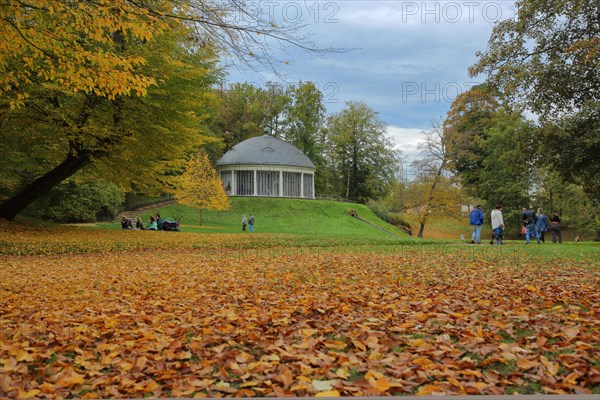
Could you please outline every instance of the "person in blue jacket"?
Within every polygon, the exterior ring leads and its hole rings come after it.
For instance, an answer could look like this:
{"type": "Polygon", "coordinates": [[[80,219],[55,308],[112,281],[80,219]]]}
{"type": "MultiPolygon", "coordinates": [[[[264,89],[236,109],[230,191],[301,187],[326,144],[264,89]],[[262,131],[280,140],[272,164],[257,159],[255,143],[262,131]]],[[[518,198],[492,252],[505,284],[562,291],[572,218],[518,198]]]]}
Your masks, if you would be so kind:
{"type": "Polygon", "coordinates": [[[470,224],[473,228],[471,243],[475,243],[480,244],[481,240],[481,229],[484,221],[484,217],[482,209],[480,204],[479,204],[471,211],[469,219],[470,224]]]}
{"type": "Polygon", "coordinates": [[[538,208],[536,215],[536,221],[535,225],[537,233],[537,242],[539,245],[540,241],[545,244],[545,233],[549,231],[551,226],[550,227],[550,222],[548,218],[544,213],[542,208],[538,208]]]}

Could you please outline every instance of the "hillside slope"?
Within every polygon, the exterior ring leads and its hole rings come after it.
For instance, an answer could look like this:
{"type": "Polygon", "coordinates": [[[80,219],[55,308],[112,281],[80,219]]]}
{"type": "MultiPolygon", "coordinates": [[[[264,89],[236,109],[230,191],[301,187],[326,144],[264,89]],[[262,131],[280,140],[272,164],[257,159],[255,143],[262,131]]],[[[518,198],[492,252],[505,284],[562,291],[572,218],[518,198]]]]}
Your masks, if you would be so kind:
{"type": "Polygon", "coordinates": [[[200,214],[199,210],[177,204],[171,205],[144,213],[141,218],[146,222],[151,214],[159,212],[163,218],[173,218],[181,215],[182,230],[189,231],[232,233],[241,231],[241,220],[243,213],[247,216],[254,215],[256,232],[265,233],[287,233],[317,235],[363,235],[395,238],[393,236],[357,220],[348,215],[349,210],[355,210],[361,218],[403,238],[409,238],[406,234],[393,226],[386,223],[373,214],[365,205],[319,200],[311,200],[267,198],[232,197],[231,202],[231,210],[224,212],[204,211],[203,226],[200,226],[200,214]]]}

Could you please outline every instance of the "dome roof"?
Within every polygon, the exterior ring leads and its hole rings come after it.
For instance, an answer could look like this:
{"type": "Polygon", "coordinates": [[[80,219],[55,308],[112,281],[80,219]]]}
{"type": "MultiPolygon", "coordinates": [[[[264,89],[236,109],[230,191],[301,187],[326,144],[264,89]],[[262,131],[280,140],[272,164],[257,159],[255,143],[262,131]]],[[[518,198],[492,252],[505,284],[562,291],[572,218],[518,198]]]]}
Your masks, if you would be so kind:
{"type": "Polygon", "coordinates": [[[264,165],[272,165],[295,166],[310,168],[314,169],[315,167],[311,160],[296,147],[287,141],[268,135],[251,138],[239,143],[221,157],[217,163],[218,166],[237,164],[264,165]]]}

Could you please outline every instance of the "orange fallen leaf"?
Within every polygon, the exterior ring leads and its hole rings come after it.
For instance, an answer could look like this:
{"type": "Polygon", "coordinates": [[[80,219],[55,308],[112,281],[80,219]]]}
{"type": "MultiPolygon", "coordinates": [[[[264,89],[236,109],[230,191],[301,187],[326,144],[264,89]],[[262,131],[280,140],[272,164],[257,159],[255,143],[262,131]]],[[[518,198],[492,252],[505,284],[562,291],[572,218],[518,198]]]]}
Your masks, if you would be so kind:
{"type": "Polygon", "coordinates": [[[20,349],[16,352],[15,357],[15,358],[17,362],[21,362],[24,361],[29,362],[33,361],[33,356],[29,353],[21,349],[20,349]]]}
{"type": "Polygon", "coordinates": [[[7,360],[5,359],[0,359],[0,363],[2,363],[2,367],[0,367],[0,371],[8,372],[15,371],[17,370],[17,366],[18,364],[15,358],[12,357],[7,360]]]}
{"type": "Polygon", "coordinates": [[[362,351],[366,351],[366,347],[364,343],[362,341],[354,339],[352,339],[352,342],[354,346],[358,349],[362,351]]]}
{"type": "Polygon", "coordinates": [[[337,340],[329,340],[323,342],[326,347],[338,350],[342,350],[346,348],[347,346],[347,344],[345,342],[337,340]]]}
{"type": "Polygon", "coordinates": [[[32,398],[38,395],[41,391],[37,389],[34,389],[27,392],[20,390],[17,396],[18,399],[21,399],[32,398]]]}
{"type": "Polygon", "coordinates": [[[236,397],[256,397],[256,392],[252,390],[244,388],[243,389],[239,389],[235,394],[236,397]]]}
{"type": "Polygon", "coordinates": [[[475,376],[481,378],[483,377],[482,373],[480,371],[476,370],[462,370],[457,373],[459,373],[463,375],[470,376],[475,376]]]}
{"type": "Polygon", "coordinates": [[[567,338],[572,339],[578,336],[580,332],[579,328],[576,326],[572,326],[574,327],[568,327],[563,330],[563,332],[567,338]]]}
{"type": "Polygon", "coordinates": [[[420,357],[413,360],[413,364],[424,367],[427,366],[432,365],[433,363],[431,360],[425,357],[420,357]]]}
{"type": "Polygon", "coordinates": [[[564,378],[563,382],[571,386],[576,386],[577,384],[577,380],[580,378],[578,374],[573,372],[566,377],[564,378]]]}
{"type": "Polygon", "coordinates": [[[546,357],[542,355],[540,358],[541,363],[545,366],[548,371],[552,376],[556,376],[559,370],[559,364],[550,362],[546,357]]]}
{"type": "Polygon", "coordinates": [[[520,368],[526,370],[537,366],[540,364],[537,362],[533,361],[523,358],[521,358],[517,360],[517,366],[520,368]]]}
{"type": "Polygon", "coordinates": [[[460,390],[460,394],[462,395],[466,394],[466,392],[464,386],[456,379],[451,377],[447,378],[447,379],[450,384],[456,387],[460,390]]]}
{"type": "Polygon", "coordinates": [[[376,389],[381,392],[384,392],[391,388],[392,386],[387,378],[383,377],[375,380],[369,380],[370,385],[376,389]]]}
{"type": "Polygon", "coordinates": [[[343,379],[348,379],[349,375],[349,371],[344,367],[340,367],[342,368],[338,368],[335,375],[343,379]]]}
{"type": "Polygon", "coordinates": [[[147,362],[147,358],[144,356],[137,358],[135,365],[139,371],[142,371],[145,367],[147,362]]]}
{"type": "Polygon", "coordinates": [[[150,382],[145,385],[143,389],[144,391],[144,392],[148,393],[152,392],[160,387],[160,386],[156,381],[152,380],[150,382]]]}
{"type": "Polygon", "coordinates": [[[310,385],[306,383],[298,383],[300,384],[293,385],[290,389],[290,391],[304,390],[308,390],[311,389],[311,385],[310,385]]]}
{"type": "Polygon", "coordinates": [[[427,385],[420,387],[418,391],[417,390],[416,395],[421,396],[426,396],[436,394],[444,394],[445,392],[443,389],[435,385],[427,385]]]}
{"type": "Polygon", "coordinates": [[[62,378],[57,382],[56,381],[55,387],[71,387],[83,384],[84,382],[84,376],[74,372],[69,375],[62,378]]]}
{"type": "MultiPolygon", "coordinates": [[[[209,386],[215,382],[215,380],[210,379],[206,379],[198,380],[200,379],[197,379],[190,381],[189,384],[197,388],[205,388],[209,386]]],[[[245,384],[241,384],[240,387],[241,387],[245,384]]]]}
{"type": "Polygon", "coordinates": [[[47,382],[45,382],[41,385],[40,386],[40,390],[44,393],[49,394],[54,393],[57,391],[54,389],[54,385],[51,384],[47,382]]]}

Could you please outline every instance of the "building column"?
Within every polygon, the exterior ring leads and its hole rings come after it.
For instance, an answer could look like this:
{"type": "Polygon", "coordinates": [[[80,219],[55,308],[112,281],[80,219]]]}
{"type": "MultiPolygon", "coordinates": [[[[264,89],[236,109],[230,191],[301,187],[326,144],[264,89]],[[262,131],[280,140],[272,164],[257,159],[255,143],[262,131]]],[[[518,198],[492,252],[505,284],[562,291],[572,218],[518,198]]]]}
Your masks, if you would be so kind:
{"type": "Polygon", "coordinates": [[[257,196],[258,195],[257,188],[257,171],[255,168],[253,171],[253,196],[257,196]]]}
{"type": "Polygon", "coordinates": [[[304,179],[304,174],[305,173],[301,172],[300,189],[300,197],[303,198],[304,198],[304,179]]]}
{"type": "Polygon", "coordinates": [[[314,199],[316,198],[315,187],[315,175],[313,172],[312,177],[312,199],[314,199]]]}
{"type": "Polygon", "coordinates": [[[231,191],[231,195],[234,196],[237,194],[236,191],[236,171],[232,170],[231,171],[231,180],[232,186],[231,191]]]}
{"type": "Polygon", "coordinates": [[[283,171],[281,170],[279,170],[279,197],[283,197],[283,171]]]}

